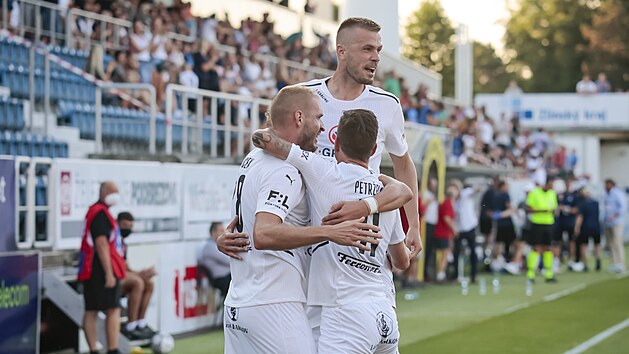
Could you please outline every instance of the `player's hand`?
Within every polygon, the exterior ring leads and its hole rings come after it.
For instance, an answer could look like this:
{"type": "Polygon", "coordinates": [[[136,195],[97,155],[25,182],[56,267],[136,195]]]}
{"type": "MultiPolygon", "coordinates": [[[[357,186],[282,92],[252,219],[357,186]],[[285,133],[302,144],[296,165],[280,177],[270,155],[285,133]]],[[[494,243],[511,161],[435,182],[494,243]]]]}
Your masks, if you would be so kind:
{"type": "Polygon", "coordinates": [[[406,245],[410,250],[410,258],[414,258],[422,251],[423,247],[420,234],[420,230],[418,226],[417,227],[413,226],[408,229],[406,237],[406,245]]]}
{"type": "Polygon", "coordinates": [[[370,225],[364,223],[364,217],[358,219],[346,221],[335,225],[328,225],[328,239],[331,241],[340,245],[353,246],[365,251],[371,251],[371,244],[378,244],[378,239],[383,237],[377,233],[381,230],[378,226],[370,225]]]}
{"type": "Polygon", "coordinates": [[[231,223],[227,227],[224,233],[217,238],[217,247],[219,251],[227,255],[232,258],[240,260],[242,259],[237,253],[243,252],[247,252],[250,248],[249,235],[242,233],[235,233],[233,232],[238,221],[238,216],[235,216],[231,223]]]}
{"type": "Polygon", "coordinates": [[[334,225],[345,221],[354,220],[369,215],[369,210],[367,204],[363,201],[343,201],[333,204],[328,214],[322,220],[322,225],[334,225]]]}
{"type": "Polygon", "coordinates": [[[106,274],[105,284],[105,288],[114,288],[116,284],[116,278],[112,275],[114,274],[108,274],[107,276],[106,274]]]}

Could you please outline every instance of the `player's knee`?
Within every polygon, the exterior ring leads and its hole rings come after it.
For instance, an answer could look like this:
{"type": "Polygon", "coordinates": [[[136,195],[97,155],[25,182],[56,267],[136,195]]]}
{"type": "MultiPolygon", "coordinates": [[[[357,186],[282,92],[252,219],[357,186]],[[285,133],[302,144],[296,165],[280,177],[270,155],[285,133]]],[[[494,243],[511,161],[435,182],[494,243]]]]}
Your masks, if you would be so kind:
{"type": "Polygon", "coordinates": [[[154,283],[152,281],[148,280],[144,282],[144,291],[150,293],[152,293],[154,289],[154,283]]]}

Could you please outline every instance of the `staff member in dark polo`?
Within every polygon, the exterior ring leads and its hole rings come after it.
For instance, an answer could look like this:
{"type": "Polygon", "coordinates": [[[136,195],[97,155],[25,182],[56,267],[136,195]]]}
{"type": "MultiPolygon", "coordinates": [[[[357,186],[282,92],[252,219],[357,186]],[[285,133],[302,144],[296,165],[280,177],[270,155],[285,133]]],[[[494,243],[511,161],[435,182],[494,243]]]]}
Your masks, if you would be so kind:
{"type": "Polygon", "coordinates": [[[89,208],[85,221],[80,252],[78,281],[83,282],[85,305],[85,312],[83,322],[83,327],[88,345],[91,353],[97,353],[97,333],[96,329],[98,312],[103,311],[106,315],[106,331],[108,354],[118,353],[118,339],[120,328],[120,281],[125,275],[125,265],[123,257],[121,235],[116,221],[109,211],[109,207],[117,204],[120,198],[117,187],[111,180],[101,184],[98,201],[89,208]]]}

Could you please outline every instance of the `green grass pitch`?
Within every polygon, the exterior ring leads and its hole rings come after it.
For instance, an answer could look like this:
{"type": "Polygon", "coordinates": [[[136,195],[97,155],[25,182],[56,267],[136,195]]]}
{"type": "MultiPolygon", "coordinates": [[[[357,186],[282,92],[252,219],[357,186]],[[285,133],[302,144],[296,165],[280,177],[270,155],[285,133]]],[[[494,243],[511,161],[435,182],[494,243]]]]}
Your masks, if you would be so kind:
{"type": "MultiPolygon", "coordinates": [[[[546,284],[539,275],[531,296],[525,295],[525,276],[500,275],[500,289],[496,295],[493,290],[491,274],[480,274],[486,279],[487,289],[486,295],[479,294],[479,284],[471,285],[467,295],[463,295],[458,284],[428,286],[417,290],[419,296],[413,300],[405,300],[406,290],[398,293],[398,319],[401,331],[400,354],[427,353],[564,353],[608,328],[629,318],[629,278],[590,270],[589,274],[565,272],[558,275],[559,284],[546,284]]],[[[177,340],[174,354],[223,353],[223,331],[214,331],[177,340]]],[[[629,328],[625,328],[587,351],[586,353],[629,353],[629,328]]]]}

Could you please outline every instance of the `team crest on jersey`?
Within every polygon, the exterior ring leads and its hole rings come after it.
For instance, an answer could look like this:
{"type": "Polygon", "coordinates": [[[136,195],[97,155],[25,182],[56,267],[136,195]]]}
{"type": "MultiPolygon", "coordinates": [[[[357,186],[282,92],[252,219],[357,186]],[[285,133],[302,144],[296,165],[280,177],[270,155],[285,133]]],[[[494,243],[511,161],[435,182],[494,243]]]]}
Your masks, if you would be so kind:
{"type": "Polygon", "coordinates": [[[238,317],[238,308],[232,307],[228,307],[229,311],[228,315],[231,321],[237,321],[238,317]]]}
{"type": "Polygon", "coordinates": [[[382,312],[379,312],[376,316],[376,323],[380,334],[383,338],[387,338],[391,333],[393,328],[392,327],[392,320],[389,316],[382,312]]]}
{"type": "Polygon", "coordinates": [[[332,144],[336,144],[335,143],[337,136],[338,125],[335,125],[329,130],[328,135],[329,140],[332,144]]]}
{"type": "Polygon", "coordinates": [[[307,161],[309,158],[309,154],[311,154],[307,151],[302,150],[301,157],[307,161]]]}

